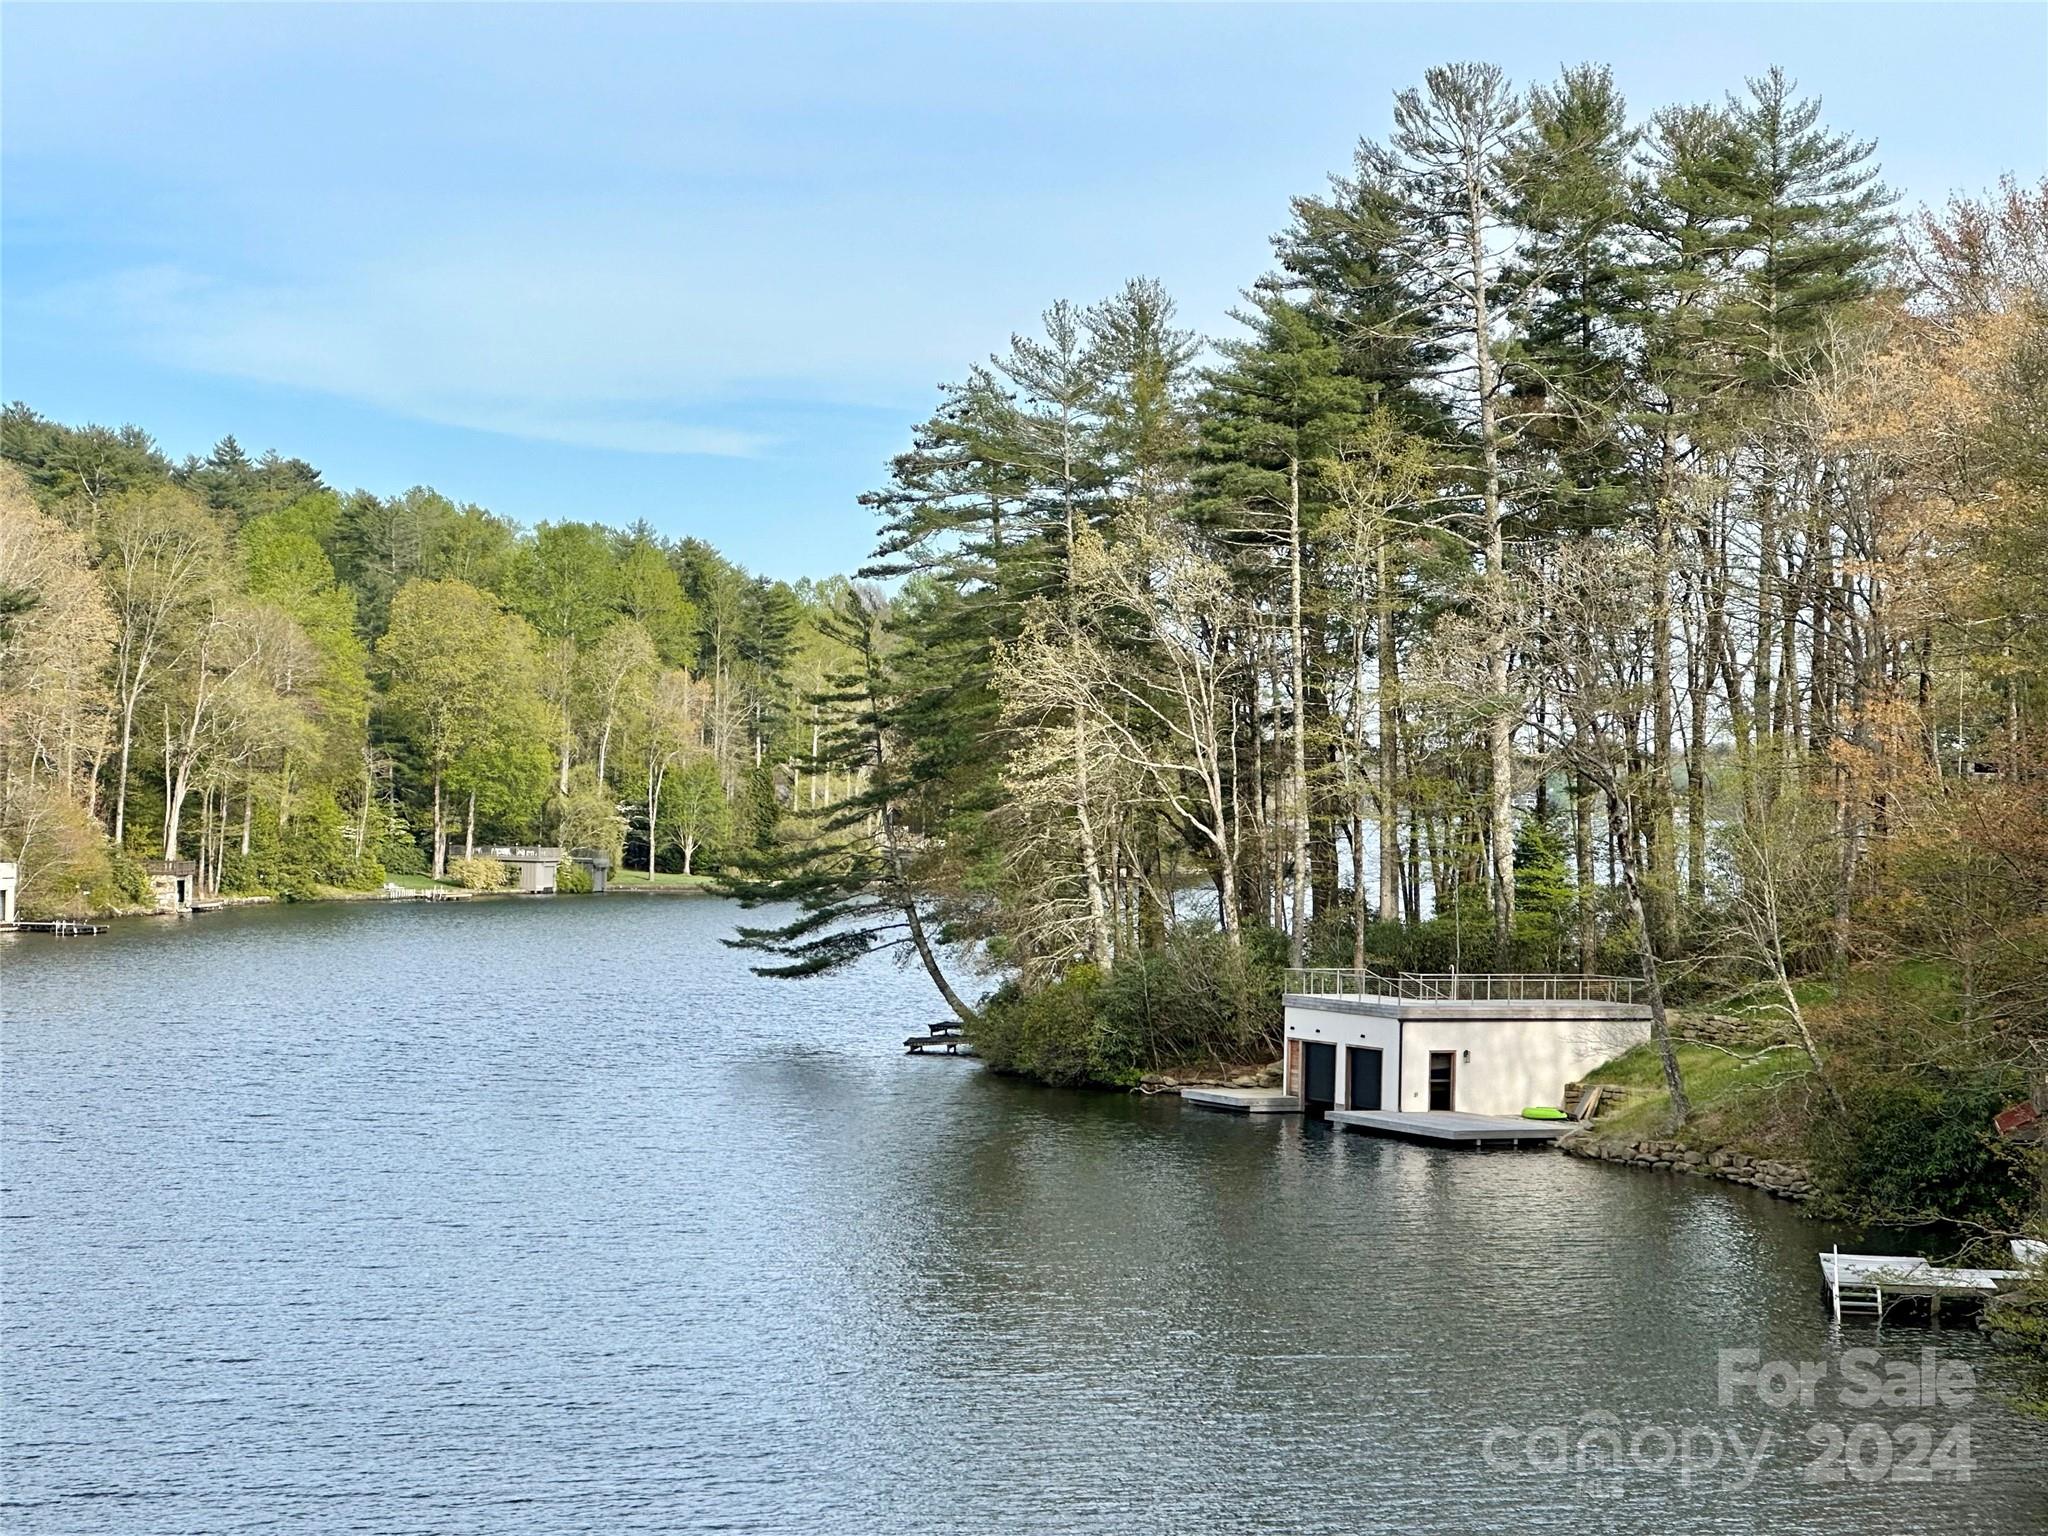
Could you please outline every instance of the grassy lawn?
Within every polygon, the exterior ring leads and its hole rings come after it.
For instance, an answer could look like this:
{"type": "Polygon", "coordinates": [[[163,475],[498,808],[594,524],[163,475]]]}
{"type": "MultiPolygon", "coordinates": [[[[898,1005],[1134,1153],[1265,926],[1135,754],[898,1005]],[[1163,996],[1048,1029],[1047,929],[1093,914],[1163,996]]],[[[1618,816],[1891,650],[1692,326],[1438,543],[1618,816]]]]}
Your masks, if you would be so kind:
{"type": "Polygon", "coordinates": [[[636,887],[669,890],[695,890],[707,888],[712,882],[712,877],[702,874],[682,874],[656,871],[651,880],[644,869],[614,869],[607,879],[610,888],[636,887]]]}
{"type": "MultiPolygon", "coordinates": [[[[1707,1149],[1730,1148],[1761,1156],[1797,1159],[1812,1073],[1804,1054],[1796,1050],[1732,1053],[1707,1046],[1682,1042],[1678,1047],[1679,1063],[1694,1113],[1683,1131],[1672,1138],[1707,1149]]],[[[1641,1089],[1616,1110],[1600,1115],[1596,1126],[1602,1139],[1621,1141],[1672,1136],[1670,1104],[1656,1047],[1646,1042],[1589,1074],[1586,1080],[1641,1089]]]]}

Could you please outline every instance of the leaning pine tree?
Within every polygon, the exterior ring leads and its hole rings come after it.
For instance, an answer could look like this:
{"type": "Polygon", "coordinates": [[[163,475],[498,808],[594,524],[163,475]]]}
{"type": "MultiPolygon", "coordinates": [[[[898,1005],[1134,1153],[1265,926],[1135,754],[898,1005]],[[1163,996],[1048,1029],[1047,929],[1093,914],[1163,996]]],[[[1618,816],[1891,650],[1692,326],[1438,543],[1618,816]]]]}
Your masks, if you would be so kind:
{"type": "Polygon", "coordinates": [[[727,945],[775,957],[752,968],[763,976],[793,979],[829,974],[877,952],[911,952],[961,1023],[973,1024],[978,1015],[946,979],[938,948],[938,900],[931,881],[921,878],[924,865],[939,851],[921,831],[919,777],[892,718],[895,705],[886,665],[888,602],[871,590],[856,590],[822,627],[853,652],[853,664],[810,701],[835,725],[822,735],[815,770],[829,766],[858,786],[846,798],[788,820],[810,823],[800,838],[780,837],[748,852],[720,882],[720,890],[748,908],[794,904],[798,913],[780,926],[739,926],[727,945]]]}

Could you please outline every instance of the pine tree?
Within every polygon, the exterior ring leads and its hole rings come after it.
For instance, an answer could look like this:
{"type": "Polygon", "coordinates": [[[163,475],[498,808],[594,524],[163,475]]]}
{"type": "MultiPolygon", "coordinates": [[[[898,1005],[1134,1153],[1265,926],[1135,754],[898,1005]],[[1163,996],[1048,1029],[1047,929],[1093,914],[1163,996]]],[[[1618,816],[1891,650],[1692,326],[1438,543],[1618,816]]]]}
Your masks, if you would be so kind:
{"type": "Polygon", "coordinates": [[[1310,875],[1309,658],[1312,564],[1311,545],[1331,499],[1321,471],[1359,422],[1364,390],[1343,370],[1340,351],[1303,307],[1266,291],[1239,318],[1253,338],[1224,345],[1225,365],[1212,372],[1204,402],[1197,514],[1216,534],[1244,549],[1274,553],[1284,563],[1283,600],[1286,606],[1292,793],[1289,920],[1291,964],[1301,965],[1307,930],[1310,875]]]}
{"type": "Polygon", "coordinates": [[[899,695],[889,676],[888,604],[877,592],[853,592],[825,625],[856,659],[816,701],[835,723],[822,756],[859,781],[857,791],[819,814],[798,813],[809,823],[807,837],[764,840],[720,881],[720,890],[750,909],[766,904],[795,903],[800,915],[777,927],[741,925],[729,946],[775,957],[775,962],[754,967],[758,974],[789,979],[828,974],[869,955],[909,947],[961,1022],[974,1023],[976,1014],[949,983],[938,947],[941,898],[927,877],[938,850],[918,826],[944,820],[896,724],[899,695]]]}

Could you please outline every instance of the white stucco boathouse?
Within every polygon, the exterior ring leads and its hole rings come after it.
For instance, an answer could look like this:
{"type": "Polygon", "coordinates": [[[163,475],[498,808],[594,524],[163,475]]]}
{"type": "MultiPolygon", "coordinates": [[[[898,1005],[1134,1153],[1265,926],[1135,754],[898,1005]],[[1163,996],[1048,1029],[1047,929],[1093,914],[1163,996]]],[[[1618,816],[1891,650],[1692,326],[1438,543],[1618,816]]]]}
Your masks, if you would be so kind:
{"type": "Polygon", "coordinates": [[[1524,1108],[1559,1104],[1565,1085],[1649,1037],[1650,1013],[1639,979],[1625,977],[1536,974],[1381,974],[1351,970],[1292,970],[1284,1000],[1283,1091],[1308,1109],[1362,1129],[1462,1144],[1553,1138],[1567,1126],[1519,1119],[1524,1108]],[[1509,1120],[1515,1123],[1489,1129],[1477,1121],[1509,1120]]]}

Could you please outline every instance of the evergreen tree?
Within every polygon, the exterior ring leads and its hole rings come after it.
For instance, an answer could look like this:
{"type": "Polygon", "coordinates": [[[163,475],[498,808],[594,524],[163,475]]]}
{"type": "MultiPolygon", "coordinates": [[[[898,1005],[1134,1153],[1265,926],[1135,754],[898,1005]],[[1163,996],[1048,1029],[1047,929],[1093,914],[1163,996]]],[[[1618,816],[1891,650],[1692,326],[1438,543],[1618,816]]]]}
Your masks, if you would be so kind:
{"type": "Polygon", "coordinates": [[[943,821],[943,810],[930,805],[932,785],[921,781],[894,718],[898,697],[888,675],[887,603],[876,592],[852,593],[830,626],[855,659],[819,700],[835,723],[823,756],[860,781],[857,792],[810,820],[813,836],[775,841],[739,858],[719,887],[746,907],[794,902],[800,915],[773,927],[742,925],[729,945],[776,958],[755,968],[760,975],[802,978],[836,971],[870,954],[909,947],[961,1022],[973,1022],[976,1014],[947,981],[938,944],[940,893],[930,884],[931,851],[915,827],[943,821]]]}

